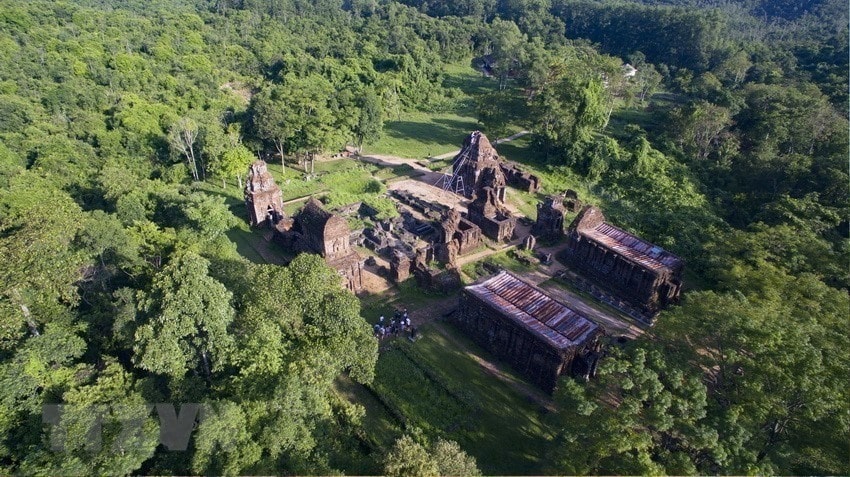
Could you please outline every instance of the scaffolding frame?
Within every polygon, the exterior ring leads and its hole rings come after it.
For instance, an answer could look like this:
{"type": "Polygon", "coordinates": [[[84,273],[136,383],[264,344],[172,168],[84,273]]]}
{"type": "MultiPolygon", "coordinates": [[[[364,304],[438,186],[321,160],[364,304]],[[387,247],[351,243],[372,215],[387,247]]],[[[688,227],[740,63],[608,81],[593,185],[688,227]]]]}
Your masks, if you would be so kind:
{"type": "Polygon", "coordinates": [[[436,181],[434,185],[441,188],[444,191],[449,191],[462,196],[466,196],[466,192],[462,174],[464,165],[469,158],[472,149],[478,142],[478,137],[480,133],[476,130],[468,146],[463,149],[456,157],[451,168],[451,174],[444,174],[436,181]]]}

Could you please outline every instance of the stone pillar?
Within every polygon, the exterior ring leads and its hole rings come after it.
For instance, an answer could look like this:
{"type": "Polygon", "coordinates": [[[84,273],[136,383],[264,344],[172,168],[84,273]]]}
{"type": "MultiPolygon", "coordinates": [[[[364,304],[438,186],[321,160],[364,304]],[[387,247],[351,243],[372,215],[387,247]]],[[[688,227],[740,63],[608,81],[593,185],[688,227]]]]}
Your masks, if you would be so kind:
{"type": "Polygon", "coordinates": [[[411,261],[407,255],[396,250],[393,254],[390,264],[391,278],[395,283],[400,283],[409,278],[411,265],[411,261]]]}

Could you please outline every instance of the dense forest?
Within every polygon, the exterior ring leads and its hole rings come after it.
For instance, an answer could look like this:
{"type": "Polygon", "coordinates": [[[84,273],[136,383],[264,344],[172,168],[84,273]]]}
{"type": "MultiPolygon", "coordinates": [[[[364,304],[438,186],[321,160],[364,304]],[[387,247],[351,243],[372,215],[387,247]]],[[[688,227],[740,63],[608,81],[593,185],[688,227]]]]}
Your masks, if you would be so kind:
{"type": "MultiPolygon", "coordinates": [[[[685,258],[690,274],[682,304],[663,312],[647,336],[611,350],[597,379],[585,384],[565,377],[554,399],[558,409],[545,417],[553,435],[539,444],[546,472],[564,474],[848,474],[850,335],[848,120],[848,16],[846,1],[581,0],[134,0],[0,1],[0,470],[11,475],[353,473],[333,457],[363,440],[364,409],[332,390],[340,374],[366,385],[374,380],[379,351],[357,298],[339,286],[339,277],[317,256],[300,255],[287,266],[253,263],[242,256],[228,234],[243,217],[217,191],[236,190],[257,154],[280,161],[281,173],[348,145],[369,146],[384,135],[385,124],[409,112],[473,111],[483,131],[499,138],[522,127],[533,132],[527,164],[547,176],[577,179],[617,222],[685,258]],[[188,452],[171,452],[159,443],[159,423],[145,403],[205,403],[216,415],[197,424],[188,452]],[[483,57],[492,66],[485,88],[470,94],[446,75],[452,65],[479,65],[483,57]],[[42,410],[49,404],[67,405],[55,425],[68,437],[57,452],[42,410]],[[94,426],[103,430],[97,447],[85,436],[94,426]],[[121,425],[129,420],[140,424],[130,436],[121,425]],[[633,78],[622,75],[625,62],[637,68],[633,78]]],[[[370,450],[373,470],[391,475],[477,474],[475,459],[439,429],[410,427],[390,446],[370,450]]],[[[488,474],[487,456],[474,456],[488,474]]]]}

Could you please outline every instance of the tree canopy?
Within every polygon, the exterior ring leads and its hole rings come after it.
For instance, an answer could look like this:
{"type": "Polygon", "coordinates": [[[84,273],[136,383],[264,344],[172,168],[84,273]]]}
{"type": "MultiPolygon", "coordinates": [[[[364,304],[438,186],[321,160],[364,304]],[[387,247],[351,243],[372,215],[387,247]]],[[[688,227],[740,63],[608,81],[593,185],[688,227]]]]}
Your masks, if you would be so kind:
{"type": "MultiPolygon", "coordinates": [[[[353,471],[339,454],[367,447],[372,470],[390,475],[478,475],[485,458],[433,429],[426,435],[404,424],[388,440],[366,435],[358,423],[369,410],[344,398],[338,380],[374,381],[378,347],[356,297],[339,286],[340,275],[316,255],[298,255],[286,266],[253,263],[239,254],[246,248],[237,218],[243,174],[257,157],[290,161],[369,144],[417,129],[408,116],[433,115],[442,132],[463,123],[437,113],[475,115],[491,138],[529,130],[514,156],[553,189],[568,180],[603,205],[610,220],[686,259],[688,272],[683,302],[659,315],[657,326],[640,339],[611,347],[594,382],[563,380],[545,424],[553,440],[540,443],[540,465],[557,474],[848,474],[847,317],[850,276],[848,272],[848,11],[840,1],[595,0],[312,0],[1,1],[0,2],[0,470],[6,474],[333,474],[353,471]],[[194,438],[186,452],[171,452],[157,444],[160,423],[146,403],[198,403],[207,415],[189,418],[194,438]]],[[[327,173],[328,204],[365,201],[379,221],[399,214],[374,169],[357,179],[327,173]]],[[[288,188],[301,190],[292,170],[285,171],[288,188]]]]}

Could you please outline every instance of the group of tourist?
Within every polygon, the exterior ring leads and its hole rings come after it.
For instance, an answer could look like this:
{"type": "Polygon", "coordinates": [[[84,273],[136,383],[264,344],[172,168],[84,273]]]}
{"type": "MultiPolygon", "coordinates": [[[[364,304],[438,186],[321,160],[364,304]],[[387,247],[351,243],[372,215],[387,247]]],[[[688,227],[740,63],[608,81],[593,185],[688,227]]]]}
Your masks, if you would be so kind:
{"type": "Polygon", "coordinates": [[[405,308],[403,311],[395,310],[392,320],[386,322],[385,317],[381,315],[378,322],[374,326],[375,336],[379,339],[381,339],[392,336],[397,336],[403,332],[413,332],[413,330],[407,309],[405,308]]]}

